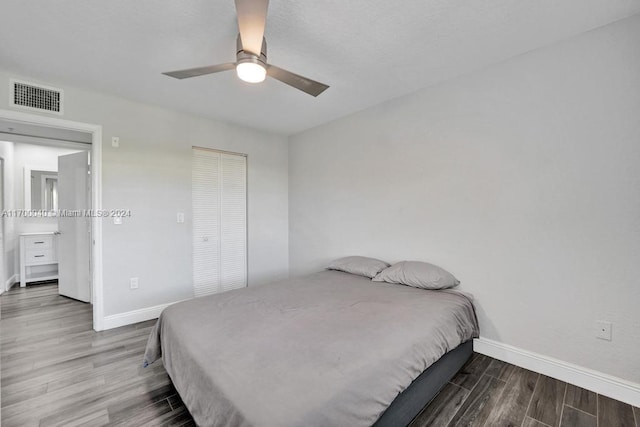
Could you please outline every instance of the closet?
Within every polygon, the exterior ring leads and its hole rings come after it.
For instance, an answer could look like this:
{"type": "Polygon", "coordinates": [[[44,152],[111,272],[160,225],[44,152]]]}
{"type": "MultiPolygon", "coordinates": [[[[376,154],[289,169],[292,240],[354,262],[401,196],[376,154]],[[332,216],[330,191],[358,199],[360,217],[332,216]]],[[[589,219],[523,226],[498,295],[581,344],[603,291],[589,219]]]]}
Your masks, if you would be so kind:
{"type": "Polygon", "coordinates": [[[208,149],[193,147],[192,152],[192,210],[193,232],[193,273],[194,293],[196,297],[222,292],[247,286],[247,155],[224,152],[208,149]]]}

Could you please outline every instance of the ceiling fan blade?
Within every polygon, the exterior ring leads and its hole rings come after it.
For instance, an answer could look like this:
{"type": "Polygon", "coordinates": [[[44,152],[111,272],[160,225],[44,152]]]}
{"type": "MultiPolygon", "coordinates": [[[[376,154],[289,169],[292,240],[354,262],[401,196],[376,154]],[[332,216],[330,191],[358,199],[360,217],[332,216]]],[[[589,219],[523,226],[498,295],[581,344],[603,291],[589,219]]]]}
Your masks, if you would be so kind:
{"type": "Polygon", "coordinates": [[[195,68],[175,71],[162,73],[162,74],[179,79],[183,79],[205,75],[233,69],[236,67],[236,63],[227,63],[221,64],[195,68]]]}
{"type": "Polygon", "coordinates": [[[243,50],[254,54],[260,57],[263,38],[265,30],[268,6],[268,0],[235,0],[239,31],[241,38],[243,50]]]}
{"type": "Polygon", "coordinates": [[[296,74],[272,65],[267,65],[267,74],[272,77],[284,83],[309,94],[316,97],[327,89],[329,88],[329,86],[321,83],[296,74]]]}

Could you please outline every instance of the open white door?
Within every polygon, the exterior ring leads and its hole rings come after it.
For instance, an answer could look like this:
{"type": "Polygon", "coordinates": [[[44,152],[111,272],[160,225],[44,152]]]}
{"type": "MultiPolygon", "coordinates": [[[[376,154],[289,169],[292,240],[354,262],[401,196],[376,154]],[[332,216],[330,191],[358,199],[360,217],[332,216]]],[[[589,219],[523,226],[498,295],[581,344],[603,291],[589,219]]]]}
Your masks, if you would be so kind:
{"type": "MultiPolygon", "coordinates": [[[[68,297],[85,302],[89,302],[91,298],[90,251],[90,239],[91,217],[86,214],[80,214],[76,216],[67,216],[59,215],[58,220],[58,244],[59,294],[68,297]]],[[[87,211],[91,208],[89,164],[89,153],[84,151],[58,157],[58,209],[62,212],[74,211],[78,212],[87,211]]]]}

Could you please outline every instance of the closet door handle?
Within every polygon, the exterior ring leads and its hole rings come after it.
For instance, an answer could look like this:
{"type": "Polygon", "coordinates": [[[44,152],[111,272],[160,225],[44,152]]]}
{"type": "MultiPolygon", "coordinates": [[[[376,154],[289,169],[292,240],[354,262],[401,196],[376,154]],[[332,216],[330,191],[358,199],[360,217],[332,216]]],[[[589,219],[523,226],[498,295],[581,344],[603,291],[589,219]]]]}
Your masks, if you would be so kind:
{"type": "Polygon", "coordinates": [[[44,257],[44,255],[37,255],[33,256],[37,258],[38,257],[44,257]]]}
{"type": "Polygon", "coordinates": [[[34,244],[43,244],[46,242],[42,241],[38,241],[34,242],[34,244]]]}

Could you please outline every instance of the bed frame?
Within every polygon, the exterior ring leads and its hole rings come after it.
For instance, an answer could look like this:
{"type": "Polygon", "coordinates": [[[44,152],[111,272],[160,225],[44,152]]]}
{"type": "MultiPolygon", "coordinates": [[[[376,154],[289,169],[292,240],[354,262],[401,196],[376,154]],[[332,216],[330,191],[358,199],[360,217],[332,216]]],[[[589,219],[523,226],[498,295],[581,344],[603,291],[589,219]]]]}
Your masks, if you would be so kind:
{"type": "Polygon", "coordinates": [[[423,372],[401,393],[395,399],[374,425],[376,427],[388,427],[407,426],[438,393],[444,386],[462,367],[469,359],[474,351],[471,339],[447,353],[423,372]]]}

